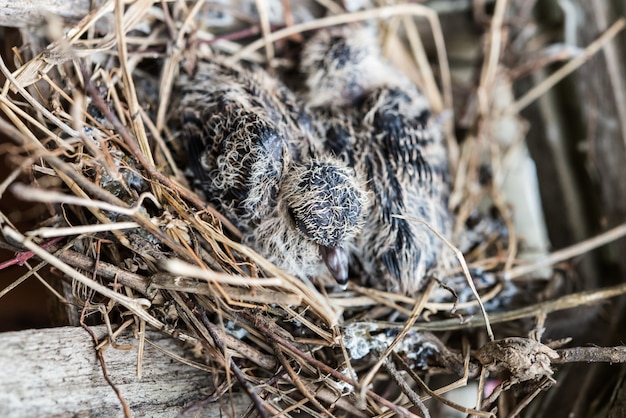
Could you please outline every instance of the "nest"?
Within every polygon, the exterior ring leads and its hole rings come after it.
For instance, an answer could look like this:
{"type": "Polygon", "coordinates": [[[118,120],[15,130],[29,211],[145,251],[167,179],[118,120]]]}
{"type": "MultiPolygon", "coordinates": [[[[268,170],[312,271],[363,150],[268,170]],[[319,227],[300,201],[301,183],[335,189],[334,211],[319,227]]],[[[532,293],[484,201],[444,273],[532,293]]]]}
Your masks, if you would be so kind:
{"type": "MultiPolygon", "coordinates": [[[[441,403],[474,416],[497,416],[497,400],[514,387],[516,395],[507,399],[509,413],[519,412],[542,390],[554,384],[552,365],[560,356],[556,350],[540,342],[542,322],[548,312],[581,305],[589,295],[604,299],[624,290],[571,295],[521,309],[516,301],[521,294],[512,279],[534,280],[545,267],[589,250],[590,246],[578,246],[531,263],[518,260],[518,233],[502,190],[504,168],[524,141],[525,125],[517,114],[530,96],[503,104],[495,98],[511,92],[511,83],[498,64],[503,10],[495,10],[477,100],[466,126],[473,126],[459,148],[448,117],[448,144],[455,181],[450,204],[456,211],[456,238],[486,205],[494,207],[500,227],[485,232],[481,243],[464,255],[448,242],[458,261],[455,269],[431,281],[417,297],[410,297],[350,284],[345,292],[332,292],[290,276],[241,243],[236,228],[192,190],[177,156],[181,147],[167,117],[176,100],[176,79],[186,63],[210,56],[212,48],[238,59],[257,61],[279,73],[293,67],[292,50],[311,29],[373,19],[379,24],[393,61],[406,71],[427,95],[436,113],[452,108],[452,89],[441,28],[436,13],[420,5],[401,5],[344,13],[336,3],[320,2],[334,14],[298,23],[298,15],[286,9],[281,17],[286,28],[273,31],[265,2],[259,2],[257,24],[223,24],[222,6],[146,0],[123,7],[121,2],[107,2],[70,28],[51,22],[45,37],[31,33],[30,48],[14,49],[15,71],[0,63],[6,81],[0,100],[0,107],[8,120],[0,120],[1,130],[18,144],[6,153],[15,170],[0,184],[0,194],[10,189],[20,199],[45,204],[46,219],[23,233],[12,225],[9,214],[0,213],[5,246],[32,254],[59,271],[73,283],[73,292],[58,297],[79,309],[82,323],[104,321],[117,328],[150,326],[190,345],[216,385],[212,400],[229,391],[245,391],[258,415],[363,416],[424,415],[441,403]],[[478,407],[469,408],[445,399],[442,395],[473,380],[479,381],[478,407]],[[496,340],[490,324],[537,317],[539,324],[498,331],[496,340]],[[507,142],[487,140],[506,122],[515,125],[514,138],[507,142]],[[421,35],[434,46],[436,65],[431,69],[421,35]],[[484,399],[482,387],[496,379],[497,389],[484,399]],[[537,331],[534,339],[527,338],[531,329],[537,331]],[[45,38],[47,47],[36,49],[45,38]]],[[[590,244],[596,246],[623,234],[621,230],[590,244]]],[[[537,302],[539,296],[529,291],[523,298],[537,302]]],[[[311,4],[311,16],[323,14],[311,4]]]]}

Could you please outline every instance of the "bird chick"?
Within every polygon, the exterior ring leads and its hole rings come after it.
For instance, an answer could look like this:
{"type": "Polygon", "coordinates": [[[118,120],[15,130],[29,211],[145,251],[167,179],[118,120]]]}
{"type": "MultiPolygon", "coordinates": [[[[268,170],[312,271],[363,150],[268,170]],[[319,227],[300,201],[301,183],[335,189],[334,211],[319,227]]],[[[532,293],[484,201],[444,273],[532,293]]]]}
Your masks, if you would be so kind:
{"type": "Polygon", "coordinates": [[[311,122],[291,92],[261,69],[248,70],[236,65],[229,65],[217,59],[212,62],[200,62],[194,76],[183,82],[181,105],[183,141],[187,150],[189,165],[207,199],[243,232],[244,241],[268,259],[292,274],[302,277],[318,276],[329,271],[339,283],[344,284],[348,276],[348,252],[352,241],[362,225],[365,192],[353,169],[334,157],[317,158],[312,150],[320,142],[313,133],[311,122]]]}
{"type": "Polygon", "coordinates": [[[300,68],[301,72],[306,75],[305,83],[309,93],[306,98],[307,105],[314,108],[319,107],[326,107],[330,104],[341,107],[353,105],[373,90],[381,86],[389,85],[390,81],[397,87],[409,87],[413,84],[386,60],[381,59],[382,53],[373,28],[363,27],[342,27],[319,31],[305,46],[301,55],[300,68]]]}
{"type": "Polygon", "coordinates": [[[320,135],[325,138],[324,149],[329,153],[339,157],[364,175],[368,189],[372,195],[364,226],[355,243],[354,257],[361,266],[367,281],[376,286],[408,294],[417,293],[428,270],[435,265],[442,251],[442,242],[422,224],[411,219],[423,220],[445,236],[450,234],[451,216],[447,206],[449,191],[448,158],[440,127],[431,117],[428,102],[415,86],[383,57],[370,29],[343,27],[320,32],[314,36],[304,48],[301,69],[306,75],[307,101],[320,135]]]}
{"type": "Polygon", "coordinates": [[[296,275],[311,277],[320,275],[318,259],[323,260],[327,268],[339,284],[347,283],[349,268],[349,255],[353,249],[353,240],[363,224],[363,213],[367,198],[364,187],[355,175],[354,171],[338,161],[329,159],[311,159],[308,163],[291,165],[283,180],[275,214],[262,220],[257,226],[253,236],[253,245],[271,261],[296,275]]]}

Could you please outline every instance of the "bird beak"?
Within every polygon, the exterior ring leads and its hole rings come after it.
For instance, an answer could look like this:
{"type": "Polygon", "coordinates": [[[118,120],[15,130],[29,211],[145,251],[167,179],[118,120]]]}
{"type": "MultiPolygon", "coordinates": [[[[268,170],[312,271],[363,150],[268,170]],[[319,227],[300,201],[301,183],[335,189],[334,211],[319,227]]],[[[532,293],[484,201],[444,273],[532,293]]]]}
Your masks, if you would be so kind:
{"type": "Polygon", "coordinates": [[[336,280],[338,284],[343,285],[347,284],[348,278],[348,256],[345,250],[341,247],[332,247],[320,246],[320,254],[330,272],[336,280]]]}

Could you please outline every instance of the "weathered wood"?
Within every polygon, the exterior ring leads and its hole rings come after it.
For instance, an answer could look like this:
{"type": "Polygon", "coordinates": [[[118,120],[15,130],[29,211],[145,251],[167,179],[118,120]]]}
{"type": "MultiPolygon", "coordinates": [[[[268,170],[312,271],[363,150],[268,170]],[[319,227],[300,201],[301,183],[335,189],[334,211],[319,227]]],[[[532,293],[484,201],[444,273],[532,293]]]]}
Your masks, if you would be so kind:
{"type": "MultiPolygon", "coordinates": [[[[17,332],[0,333],[0,417],[65,416],[116,417],[123,416],[122,406],[111,386],[106,382],[94,348],[93,340],[83,328],[65,327],[17,332]]],[[[127,332],[118,339],[118,344],[133,345],[132,349],[123,350],[110,347],[104,351],[107,371],[110,378],[120,391],[128,404],[133,416],[174,417],[213,392],[213,380],[208,373],[191,367],[173,359],[149,344],[145,345],[142,366],[142,379],[138,378],[136,372],[138,340],[127,332]]],[[[221,416],[228,416],[234,412],[236,416],[242,416],[250,401],[244,397],[234,398],[234,411],[230,407],[230,402],[226,396],[217,404],[204,405],[194,416],[221,416]]],[[[183,351],[174,340],[160,333],[148,331],[147,338],[158,346],[182,356],[183,351]]],[[[105,336],[105,327],[93,327],[98,336],[105,336]]]]}
{"type": "Polygon", "coordinates": [[[57,16],[67,22],[74,22],[79,20],[88,14],[92,7],[102,4],[104,0],[100,0],[93,2],[90,0],[0,0],[0,26],[15,27],[38,26],[46,23],[50,16],[57,16]]]}

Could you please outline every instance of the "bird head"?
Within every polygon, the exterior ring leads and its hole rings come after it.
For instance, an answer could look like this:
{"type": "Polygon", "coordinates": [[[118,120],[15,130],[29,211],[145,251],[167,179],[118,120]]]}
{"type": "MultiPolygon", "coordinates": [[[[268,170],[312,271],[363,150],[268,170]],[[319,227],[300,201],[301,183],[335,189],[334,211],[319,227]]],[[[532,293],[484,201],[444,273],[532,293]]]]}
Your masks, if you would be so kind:
{"type": "Polygon", "coordinates": [[[291,167],[285,179],[285,198],[289,215],[293,221],[298,232],[317,244],[320,250],[320,255],[331,273],[340,284],[345,284],[348,276],[348,257],[346,246],[362,228],[364,210],[366,203],[366,193],[363,185],[354,171],[338,161],[328,159],[324,160],[312,160],[307,163],[291,167]]]}
{"type": "Polygon", "coordinates": [[[374,30],[365,26],[356,28],[346,26],[319,31],[306,45],[302,52],[300,67],[301,72],[307,76],[306,83],[309,93],[307,100],[308,105],[314,107],[333,105],[340,106],[356,104],[373,89],[387,83],[389,79],[394,79],[395,70],[382,59],[382,54],[374,30]]]}

